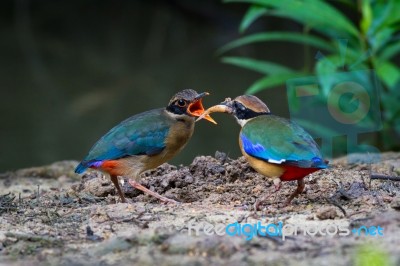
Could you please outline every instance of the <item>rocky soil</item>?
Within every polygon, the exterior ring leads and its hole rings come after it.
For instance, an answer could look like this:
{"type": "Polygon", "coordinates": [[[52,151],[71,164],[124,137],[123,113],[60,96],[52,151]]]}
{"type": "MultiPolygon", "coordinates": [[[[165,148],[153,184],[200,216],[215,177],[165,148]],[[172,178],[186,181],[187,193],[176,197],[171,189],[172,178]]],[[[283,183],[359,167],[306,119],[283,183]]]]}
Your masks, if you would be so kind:
{"type": "Polygon", "coordinates": [[[400,265],[400,179],[387,180],[377,174],[391,176],[400,176],[400,153],[386,153],[381,155],[380,162],[373,164],[362,163],[364,156],[358,164],[348,164],[346,158],[335,160],[330,169],[317,172],[306,178],[306,191],[293,201],[291,205],[285,207],[283,203],[296,187],[296,182],[285,182],[276,194],[272,182],[253,171],[243,158],[231,159],[218,151],[215,157],[207,156],[196,157],[191,165],[178,167],[166,164],[146,173],[140,182],[145,186],[163,195],[181,202],[177,205],[166,205],[132,188],[125,181],[123,188],[131,203],[121,203],[109,178],[96,171],[90,171],[81,177],[72,172],[77,162],[70,161],[58,162],[48,166],[25,169],[0,174],[0,265],[124,265],[128,261],[140,265],[241,265],[245,264],[258,265],[374,265],[400,265]],[[281,223],[285,226],[299,226],[297,234],[284,237],[258,234],[247,241],[246,231],[241,235],[222,235],[225,226],[232,223],[253,224],[259,221],[264,225],[281,223]],[[383,235],[365,235],[364,231],[359,234],[350,231],[349,235],[323,235],[309,231],[305,226],[329,228],[331,232],[341,226],[351,230],[366,226],[381,226],[383,235]],[[271,197],[255,212],[253,206],[256,200],[269,193],[271,197]]]}

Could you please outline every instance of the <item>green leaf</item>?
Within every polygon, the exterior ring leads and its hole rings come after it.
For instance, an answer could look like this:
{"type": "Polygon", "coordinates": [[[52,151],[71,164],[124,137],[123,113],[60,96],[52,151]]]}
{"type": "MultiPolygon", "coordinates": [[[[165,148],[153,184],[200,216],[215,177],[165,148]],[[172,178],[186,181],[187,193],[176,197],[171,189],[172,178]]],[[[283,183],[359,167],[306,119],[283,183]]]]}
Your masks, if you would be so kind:
{"type": "Polygon", "coordinates": [[[382,49],[381,50],[380,56],[379,58],[381,59],[388,60],[392,58],[394,56],[400,52],[400,42],[398,42],[388,45],[382,49]]]}
{"type": "MultiPolygon", "coordinates": [[[[390,7],[390,12],[388,17],[386,19],[386,25],[390,25],[396,23],[400,21],[400,16],[399,18],[400,10],[400,2],[397,0],[391,0],[387,1],[389,2],[391,9],[390,7]]],[[[384,0],[383,3],[385,2],[384,0]]]]}
{"type": "Polygon", "coordinates": [[[327,97],[328,94],[332,86],[332,85],[335,81],[332,74],[336,73],[340,68],[342,65],[342,61],[339,55],[332,55],[326,57],[320,58],[316,64],[315,69],[316,74],[318,77],[322,90],[324,96],[327,97]]]}
{"type": "Polygon", "coordinates": [[[256,71],[257,72],[264,74],[270,75],[288,73],[294,73],[295,71],[289,68],[276,63],[258,60],[244,57],[224,57],[221,62],[230,64],[247,69],[256,71]]]}
{"type": "Polygon", "coordinates": [[[376,70],[378,75],[389,89],[390,89],[394,88],[397,83],[400,82],[400,68],[388,61],[382,61],[376,64],[376,70]]]}
{"type": "Polygon", "coordinates": [[[341,134],[340,133],[330,128],[324,126],[320,124],[316,124],[315,122],[299,118],[296,118],[294,121],[306,129],[306,130],[311,132],[319,136],[329,137],[334,136],[338,136],[341,134]]]}
{"type": "Polygon", "coordinates": [[[328,74],[335,73],[340,66],[340,61],[339,56],[328,56],[330,57],[325,57],[317,61],[315,70],[317,75],[324,75],[328,74]]]}
{"type": "Polygon", "coordinates": [[[328,29],[334,29],[336,33],[330,34],[338,36],[350,35],[357,38],[359,34],[357,29],[347,17],[335,8],[323,1],[319,0],[308,1],[296,0],[228,0],[227,2],[235,2],[256,4],[267,7],[272,7],[276,9],[275,15],[290,18],[308,26],[312,28],[318,29],[321,33],[326,34],[328,29]]]}
{"type": "Polygon", "coordinates": [[[333,45],[319,37],[290,32],[269,32],[265,33],[260,33],[254,34],[238,39],[227,44],[220,48],[217,52],[217,54],[222,54],[229,50],[245,45],[259,42],[272,41],[286,41],[298,43],[307,44],[314,47],[334,52],[335,48],[333,45]]]}
{"type": "Polygon", "coordinates": [[[369,41],[370,45],[374,51],[376,51],[383,47],[394,38],[392,36],[395,34],[396,30],[396,29],[388,27],[377,32],[372,36],[369,37],[369,41]]]}
{"type": "Polygon", "coordinates": [[[257,19],[263,15],[267,13],[268,9],[267,8],[256,5],[252,5],[247,11],[242,20],[239,28],[239,32],[242,33],[257,19]]]}
{"type": "Polygon", "coordinates": [[[353,63],[352,59],[348,57],[343,58],[338,55],[332,55],[325,57],[321,58],[316,64],[315,71],[318,77],[319,82],[321,86],[323,95],[327,97],[331,89],[337,82],[337,78],[336,73],[343,73],[340,75],[346,75],[350,81],[354,79],[359,78],[353,71],[362,70],[368,69],[363,62],[358,62],[356,66],[349,65],[350,71],[346,71],[343,64],[348,65],[353,63]]]}
{"type": "Polygon", "coordinates": [[[362,18],[360,23],[360,27],[361,27],[363,33],[366,34],[368,30],[371,25],[372,21],[372,9],[369,0],[363,0],[362,3],[361,9],[362,13],[362,18]]]}
{"type": "Polygon", "coordinates": [[[363,245],[358,247],[356,251],[357,251],[353,264],[353,265],[358,266],[370,266],[375,265],[388,266],[392,265],[390,260],[390,256],[387,251],[376,245],[367,244],[363,244],[363,245]]]}
{"type": "Polygon", "coordinates": [[[391,0],[387,1],[376,1],[373,6],[373,13],[374,19],[372,23],[371,28],[369,35],[373,35],[380,31],[385,29],[389,26],[398,23],[400,20],[399,13],[400,15],[400,1],[396,0],[391,0]]]}
{"type": "Polygon", "coordinates": [[[279,85],[285,84],[288,79],[295,78],[300,76],[304,74],[302,73],[285,73],[283,74],[273,75],[262,78],[251,85],[246,91],[247,94],[254,94],[260,91],[265,89],[272,88],[279,85]]]}
{"type": "Polygon", "coordinates": [[[354,0],[337,0],[337,2],[340,2],[347,6],[352,8],[356,10],[357,9],[357,5],[355,4],[354,0]]]}
{"type": "Polygon", "coordinates": [[[400,91],[395,89],[389,92],[382,92],[380,96],[383,107],[384,113],[384,117],[385,121],[389,122],[393,120],[398,116],[400,119],[400,106],[398,101],[398,97],[400,97],[400,91]]]}

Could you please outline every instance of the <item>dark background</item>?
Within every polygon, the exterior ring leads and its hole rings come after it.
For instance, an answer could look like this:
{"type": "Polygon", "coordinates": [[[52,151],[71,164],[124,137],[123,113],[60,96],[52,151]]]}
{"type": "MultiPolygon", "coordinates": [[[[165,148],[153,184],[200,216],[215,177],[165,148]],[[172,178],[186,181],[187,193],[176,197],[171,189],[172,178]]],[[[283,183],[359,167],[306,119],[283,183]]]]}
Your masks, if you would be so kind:
{"type": "MultiPolygon", "coordinates": [[[[97,140],[112,127],[124,119],[134,114],[151,109],[166,106],[172,95],[182,89],[189,88],[212,93],[204,101],[205,107],[218,103],[228,96],[234,97],[243,93],[249,85],[261,76],[256,73],[221,63],[215,51],[223,45],[239,37],[238,26],[248,5],[224,4],[217,0],[191,1],[121,1],[19,0],[1,2],[0,83],[2,95],[0,99],[1,122],[0,127],[0,171],[51,163],[55,161],[69,159],[81,160],[97,140]]],[[[219,122],[218,126],[202,121],[196,125],[195,133],[186,148],[171,162],[177,164],[191,162],[195,155],[214,155],[216,150],[227,152],[233,158],[240,154],[237,141],[239,128],[231,117],[216,113],[213,117],[219,122]]],[[[236,49],[234,54],[275,61],[290,67],[299,68],[304,64],[303,47],[294,44],[272,42],[236,49]]],[[[286,91],[283,85],[280,89],[266,90],[256,95],[264,100],[275,114],[288,117],[286,91]]],[[[256,32],[264,29],[301,31],[301,27],[296,23],[270,17],[256,22],[247,33],[256,32]]]]}

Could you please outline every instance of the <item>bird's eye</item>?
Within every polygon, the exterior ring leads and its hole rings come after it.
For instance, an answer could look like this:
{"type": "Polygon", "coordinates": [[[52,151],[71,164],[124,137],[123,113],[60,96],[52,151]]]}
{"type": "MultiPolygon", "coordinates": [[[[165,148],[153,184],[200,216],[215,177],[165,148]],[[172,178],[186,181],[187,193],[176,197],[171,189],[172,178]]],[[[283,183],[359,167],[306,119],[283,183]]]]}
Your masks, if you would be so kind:
{"type": "Polygon", "coordinates": [[[186,101],[185,101],[181,99],[177,101],[177,105],[180,107],[182,107],[186,106],[186,101]]]}

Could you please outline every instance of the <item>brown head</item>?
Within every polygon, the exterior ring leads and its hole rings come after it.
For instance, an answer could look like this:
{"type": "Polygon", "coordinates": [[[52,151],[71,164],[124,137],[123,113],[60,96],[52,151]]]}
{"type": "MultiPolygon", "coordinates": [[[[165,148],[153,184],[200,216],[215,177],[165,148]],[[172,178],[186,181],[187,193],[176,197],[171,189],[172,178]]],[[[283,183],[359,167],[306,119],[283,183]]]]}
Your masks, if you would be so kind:
{"type": "Polygon", "coordinates": [[[254,113],[260,113],[264,114],[266,113],[270,113],[270,111],[266,104],[263,102],[257,97],[253,95],[242,95],[237,97],[232,101],[236,102],[237,107],[235,108],[239,108],[243,109],[239,106],[242,105],[248,111],[250,111],[254,113]]]}
{"type": "Polygon", "coordinates": [[[262,115],[270,114],[270,110],[265,103],[255,96],[251,95],[241,95],[232,100],[232,99],[228,98],[223,102],[221,104],[210,107],[202,116],[200,116],[198,120],[203,118],[203,116],[207,115],[214,112],[223,112],[231,114],[237,119],[238,123],[242,126],[251,119],[256,117],[262,115]]]}
{"type": "MultiPolygon", "coordinates": [[[[205,110],[202,104],[202,98],[210,94],[208,92],[198,93],[191,89],[185,89],[175,94],[171,99],[166,109],[170,113],[175,116],[181,116],[198,117],[203,114],[205,110]]],[[[205,115],[204,118],[209,121],[216,124],[216,123],[209,115],[205,115]]]]}

